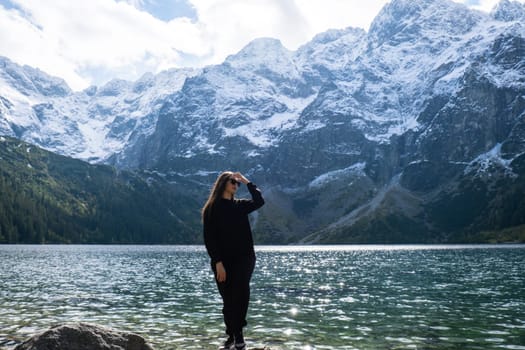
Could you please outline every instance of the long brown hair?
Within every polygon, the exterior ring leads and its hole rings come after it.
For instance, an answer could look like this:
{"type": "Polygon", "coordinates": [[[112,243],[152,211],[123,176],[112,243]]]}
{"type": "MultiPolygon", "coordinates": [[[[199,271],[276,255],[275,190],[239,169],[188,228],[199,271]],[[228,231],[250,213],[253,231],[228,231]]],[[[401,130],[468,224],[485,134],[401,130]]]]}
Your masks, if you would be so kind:
{"type": "Polygon", "coordinates": [[[202,219],[203,223],[205,219],[210,217],[213,207],[217,200],[221,198],[225,190],[227,183],[232,178],[234,173],[230,171],[225,171],[219,175],[215,182],[207,200],[201,211],[202,219]]]}

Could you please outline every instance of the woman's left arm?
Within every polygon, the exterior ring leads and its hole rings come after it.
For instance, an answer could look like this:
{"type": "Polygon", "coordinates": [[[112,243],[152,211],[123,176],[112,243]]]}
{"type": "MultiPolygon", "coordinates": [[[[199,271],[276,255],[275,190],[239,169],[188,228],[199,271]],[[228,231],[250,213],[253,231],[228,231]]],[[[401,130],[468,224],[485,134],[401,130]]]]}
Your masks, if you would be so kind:
{"type": "Polygon", "coordinates": [[[234,173],[234,177],[239,181],[246,185],[251,195],[252,199],[250,200],[242,200],[243,209],[248,213],[250,213],[258,209],[264,205],[264,200],[261,192],[256,185],[251,182],[245,177],[241,173],[237,172],[238,173],[234,173]]]}

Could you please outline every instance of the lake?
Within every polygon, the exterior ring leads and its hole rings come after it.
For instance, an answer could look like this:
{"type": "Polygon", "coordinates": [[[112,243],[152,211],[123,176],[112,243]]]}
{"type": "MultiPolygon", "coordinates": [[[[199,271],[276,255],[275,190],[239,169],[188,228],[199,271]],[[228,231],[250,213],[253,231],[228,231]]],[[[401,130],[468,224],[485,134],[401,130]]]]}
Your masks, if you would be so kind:
{"type": "MultiPolygon", "coordinates": [[[[256,246],[257,263],[252,282],[252,294],[247,327],[245,332],[249,347],[266,346],[277,349],[525,349],[525,245],[350,245],[346,246],[256,246]]],[[[141,334],[157,349],[216,349],[223,339],[221,303],[209,266],[209,260],[203,246],[6,245],[0,247],[0,349],[10,349],[27,337],[58,322],[71,321],[91,322],[141,334]]]]}

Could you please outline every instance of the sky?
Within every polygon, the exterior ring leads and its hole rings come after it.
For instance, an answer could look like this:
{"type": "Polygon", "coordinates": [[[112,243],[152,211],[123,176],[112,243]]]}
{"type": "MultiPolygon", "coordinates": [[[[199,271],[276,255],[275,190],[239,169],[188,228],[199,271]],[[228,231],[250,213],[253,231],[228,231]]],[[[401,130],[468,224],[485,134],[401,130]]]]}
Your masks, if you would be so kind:
{"type": "MultiPolygon", "coordinates": [[[[254,39],[262,37],[278,38],[287,49],[294,50],[311,39],[317,34],[333,28],[359,27],[368,30],[373,19],[389,0],[137,0],[0,0],[0,56],[5,56],[17,63],[39,68],[49,74],[63,78],[73,90],[78,91],[93,85],[101,85],[112,79],[138,80],[145,72],[157,73],[168,68],[199,67],[220,63],[229,55],[237,52],[254,39]]],[[[455,0],[472,8],[488,12],[497,4],[498,0],[455,0]]]]}

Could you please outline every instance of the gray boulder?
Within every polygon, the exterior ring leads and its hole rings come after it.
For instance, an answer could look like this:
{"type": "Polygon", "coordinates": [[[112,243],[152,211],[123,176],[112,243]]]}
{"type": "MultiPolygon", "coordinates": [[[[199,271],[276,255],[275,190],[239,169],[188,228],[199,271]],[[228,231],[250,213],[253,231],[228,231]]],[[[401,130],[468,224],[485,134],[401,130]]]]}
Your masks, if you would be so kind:
{"type": "Polygon", "coordinates": [[[97,325],[82,323],[68,323],[54,326],[42,333],[34,336],[16,347],[15,350],[154,350],[151,346],[146,343],[145,339],[138,335],[131,333],[119,331],[97,325]]]}

